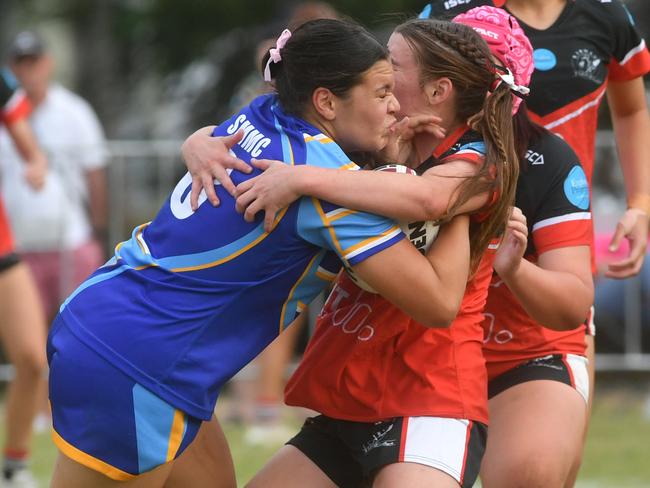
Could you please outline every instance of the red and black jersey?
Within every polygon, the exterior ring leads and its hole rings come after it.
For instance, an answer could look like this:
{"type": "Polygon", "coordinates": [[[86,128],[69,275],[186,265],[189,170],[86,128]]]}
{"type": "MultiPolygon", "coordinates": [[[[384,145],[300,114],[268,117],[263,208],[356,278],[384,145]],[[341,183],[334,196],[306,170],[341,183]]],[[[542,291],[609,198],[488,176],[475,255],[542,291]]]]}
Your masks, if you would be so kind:
{"type": "MultiPolygon", "coordinates": [[[[597,111],[608,82],[627,81],[644,75],[650,71],[650,55],[644,41],[636,29],[631,14],[619,0],[569,0],[560,16],[551,26],[543,30],[534,29],[518,19],[521,26],[529,38],[534,49],[535,70],[532,76],[527,104],[533,120],[563,137],[577,153],[590,182],[593,167],[595,136],[597,124],[597,111]]],[[[426,6],[419,17],[435,17],[448,19],[479,5],[501,5],[503,1],[475,0],[437,0],[426,6]]]]}
{"type": "MultiPolygon", "coordinates": [[[[10,124],[27,116],[31,110],[30,105],[22,89],[18,88],[17,84],[10,72],[4,69],[0,69],[0,123],[10,124]]],[[[6,257],[14,252],[14,244],[8,219],[2,202],[0,200],[0,258],[6,257]]]]}
{"type": "MultiPolygon", "coordinates": [[[[459,312],[449,328],[425,328],[381,296],[361,290],[346,274],[341,274],[318,319],[317,326],[301,362],[285,388],[286,404],[306,407],[337,419],[371,422],[401,416],[435,416],[467,419],[487,423],[487,378],[482,351],[483,330],[481,324],[496,250],[492,247],[485,252],[477,271],[467,285],[459,312]]],[[[449,135],[438,147],[432,161],[463,159],[481,164],[484,156],[484,146],[480,136],[465,127],[449,135]]]]}
{"type": "Polygon", "coordinates": [[[30,105],[22,89],[19,88],[10,72],[4,69],[0,69],[0,121],[9,124],[16,120],[26,117],[30,111],[30,105]]]}
{"type": "MultiPolygon", "coordinates": [[[[529,237],[525,258],[535,263],[539,255],[551,250],[564,247],[589,245],[591,241],[592,227],[588,181],[575,153],[561,138],[550,133],[545,133],[531,145],[522,164],[516,195],[516,204],[527,218],[529,237]]],[[[585,345],[583,324],[574,330],[559,332],[550,330],[535,322],[524,310],[517,299],[495,273],[492,280],[485,311],[484,330],[484,351],[490,379],[525,361],[550,354],[567,353],[584,355],[585,345]]]]}

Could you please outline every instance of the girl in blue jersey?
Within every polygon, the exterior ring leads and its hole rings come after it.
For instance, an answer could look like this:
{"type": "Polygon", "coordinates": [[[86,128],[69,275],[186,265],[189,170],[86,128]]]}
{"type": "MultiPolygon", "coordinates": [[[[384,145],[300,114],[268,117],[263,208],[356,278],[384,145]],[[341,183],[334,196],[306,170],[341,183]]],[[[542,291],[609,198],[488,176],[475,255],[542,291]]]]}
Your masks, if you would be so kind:
{"type": "MultiPolygon", "coordinates": [[[[393,222],[382,217],[349,210],[312,198],[304,198],[280,212],[268,233],[261,219],[247,223],[236,213],[234,201],[219,187],[222,206],[201,205],[193,212],[188,199],[191,176],[183,177],[153,221],[135,228],[131,239],[116,246],[115,256],[99,269],[66,300],[51,329],[47,350],[50,367],[50,392],[55,442],[60,451],[51,486],[69,488],[94,486],[165,487],[236,486],[229,450],[213,413],[220,387],[282,331],[333,278],[341,261],[388,299],[428,327],[446,326],[454,318],[464,291],[469,265],[468,219],[459,216],[444,227],[426,257],[418,253],[393,222]]],[[[345,152],[381,150],[387,144],[399,105],[393,95],[393,74],[385,49],[361,27],[347,22],[320,19],[303,25],[292,35],[286,30],[270,53],[265,69],[266,79],[274,79],[277,95],[261,96],[213,131],[222,137],[243,130],[245,136],[232,151],[242,160],[260,157],[345,170],[358,169],[345,152]]],[[[252,175],[232,174],[237,184],[252,175]]]]}
{"type": "MultiPolygon", "coordinates": [[[[301,433],[280,450],[249,485],[258,487],[320,486],[471,486],[478,473],[478,464],[485,448],[485,426],[487,414],[487,380],[481,350],[482,339],[481,312],[488,288],[494,251],[484,253],[479,243],[471,248],[481,264],[468,285],[461,312],[449,331],[430,330],[380,304],[382,299],[354,289],[354,285],[344,278],[337,282],[306,354],[287,392],[287,401],[325,414],[305,424],[301,433]],[[336,323],[344,323],[352,330],[371,323],[378,334],[361,342],[349,338],[336,323]],[[417,417],[419,422],[410,425],[407,419],[417,417]],[[368,314],[354,314],[357,309],[368,310],[368,314]],[[421,445],[411,441],[415,436],[423,440],[421,445]],[[403,452],[410,452],[406,463],[403,452]]],[[[245,205],[250,192],[270,204],[270,215],[301,192],[328,192],[328,199],[341,199],[404,219],[428,219],[486,204],[484,194],[465,201],[471,195],[483,193],[479,187],[463,186],[477,171],[500,196],[474,224],[473,233],[503,223],[498,213],[507,208],[518,170],[510,124],[513,106],[513,91],[525,89],[508,78],[501,80],[492,64],[489,48],[471,28],[443,22],[409,21],[397,27],[388,44],[396,76],[396,86],[402,114],[414,119],[438,114],[449,135],[442,141],[429,132],[419,132],[413,137],[414,165],[425,174],[420,178],[369,171],[348,173],[275,164],[263,175],[237,187],[254,187],[237,200],[245,205]],[[480,132],[469,131],[469,123],[480,132]]],[[[493,227],[484,236],[497,234],[493,227]]]]}

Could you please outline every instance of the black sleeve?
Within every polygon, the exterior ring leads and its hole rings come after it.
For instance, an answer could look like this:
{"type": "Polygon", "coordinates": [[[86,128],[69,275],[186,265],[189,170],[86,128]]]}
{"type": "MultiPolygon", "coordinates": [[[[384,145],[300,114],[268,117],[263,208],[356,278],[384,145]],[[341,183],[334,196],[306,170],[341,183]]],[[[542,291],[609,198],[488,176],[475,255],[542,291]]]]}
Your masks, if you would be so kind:
{"type": "Polygon", "coordinates": [[[610,2],[603,2],[602,6],[611,25],[613,53],[613,58],[619,63],[623,62],[628,56],[633,55],[635,49],[639,49],[643,39],[636,28],[634,19],[628,8],[618,0],[613,0],[610,2]]]}
{"type": "Polygon", "coordinates": [[[588,180],[575,152],[559,137],[549,133],[529,149],[527,161],[527,171],[519,177],[527,179],[527,190],[532,192],[535,200],[533,213],[526,215],[534,244],[538,254],[559,247],[589,244],[591,237],[590,193],[588,180]]]}
{"type": "Polygon", "coordinates": [[[0,69],[0,112],[4,111],[5,106],[12,96],[15,91],[15,84],[12,82],[13,80],[9,73],[5,70],[0,69]]]}

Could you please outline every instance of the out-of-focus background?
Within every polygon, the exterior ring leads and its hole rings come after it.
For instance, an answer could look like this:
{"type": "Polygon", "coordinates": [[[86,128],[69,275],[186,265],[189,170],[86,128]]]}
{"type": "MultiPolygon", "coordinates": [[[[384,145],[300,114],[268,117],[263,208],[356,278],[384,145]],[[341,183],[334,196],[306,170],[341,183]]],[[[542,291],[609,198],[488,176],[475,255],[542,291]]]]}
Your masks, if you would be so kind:
{"type": "MultiPolygon", "coordinates": [[[[55,80],[86,99],[97,114],[107,140],[108,225],[101,237],[106,252],[128,236],[135,225],[150,220],[185,169],[179,154],[181,141],[200,126],[219,123],[260,89],[256,60],[266,46],[265,40],[276,37],[287,24],[310,16],[329,15],[336,11],[354,18],[384,37],[393,25],[419,12],[425,3],[417,0],[337,0],[328,4],[269,0],[0,0],[0,51],[4,64],[12,38],[24,28],[38,32],[55,61],[55,80]]],[[[646,264],[640,277],[622,282],[598,278],[596,297],[598,372],[593,421],[578,487],[650,487],[650,263],[646,264]]],[[[238,376],[217,406],[232,447],[240,483],[244,483],[300,423],[306,413],[269,404],[260,408],[254,379],[260,366],[253,365],[238,376]],[[251,432],[250,423],[265,415],[280,419],[282,429],[251,432]]],[[[595,165],[593,210],[598,238],[605,244],[625,206],[621,172],[605,103],[602,109],[595,165]]],[[[47,431],[36,436],[33,467],[45,487],[55,454],[47,431]]],[[[650,34],[650,3],[646,0],[625,0],[646,40],[650,34]]],[[[292,346],[295,362],[306,337],[298,338],[292,346]]],[[[11,378],[11,368],[0,366],[0,379],[11,378]]],[[[612,258],[603,253],[601,264],[612,258]]],[[[52,125],[53,134],[61,128],[52,125]]]]}

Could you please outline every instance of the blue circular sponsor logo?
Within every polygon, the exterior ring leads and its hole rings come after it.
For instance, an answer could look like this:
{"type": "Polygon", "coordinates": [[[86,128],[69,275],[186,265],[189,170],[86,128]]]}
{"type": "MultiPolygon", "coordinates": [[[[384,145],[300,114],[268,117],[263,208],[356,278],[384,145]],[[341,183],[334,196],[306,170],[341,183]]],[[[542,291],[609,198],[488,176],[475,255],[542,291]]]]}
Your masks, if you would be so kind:
{"type": "Polygon", "coordinates": [[[553,69],[557,64],[557,59],[554,53],[547,49],[541,48],[534,50],[533,55],[534,65],[537,70],[543,71],[547,71],[553,69]]]}
{"type": "Polygon", "coordinates": [[[582,167],[578,166],[574,166],[567,176],[564,182],[564,191],[566,196],[570,203],[579,208],[585,210],[589,208],[590,198],[588,181],[582,167]]]}

